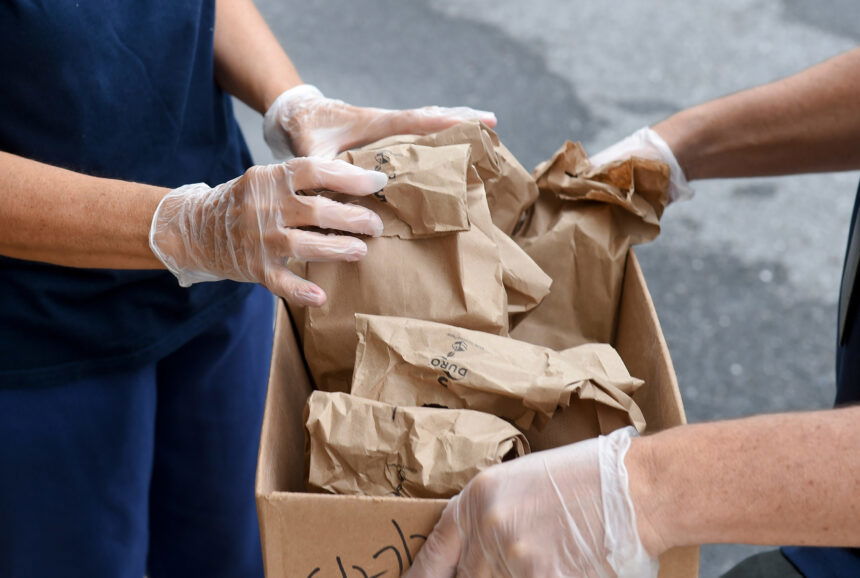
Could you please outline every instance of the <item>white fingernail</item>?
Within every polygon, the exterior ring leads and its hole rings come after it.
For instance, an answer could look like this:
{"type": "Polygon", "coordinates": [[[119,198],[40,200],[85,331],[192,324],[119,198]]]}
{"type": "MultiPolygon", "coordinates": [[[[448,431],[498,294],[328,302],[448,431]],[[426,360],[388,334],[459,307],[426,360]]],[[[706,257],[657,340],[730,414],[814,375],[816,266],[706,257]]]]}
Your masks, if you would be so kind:
{"type": "Polygon", "coordinates": [[[384,225],[380,217],[375,213],[370,213],[368,220],[368,223],[371,229],[371,236],[378,237],[382,235],[384,231],[384,225]]]}
{"type": "Polygon", "coordinates": [[[367,171],[372,181],[375,192],[383,189],[388,183],[388,176],[384,173],[376,171],[367,171]]]}
{"type": "Polygon", "coordinates": [[[351,238],[349,244],[348,251],[352,253],[357,253],[366,254],[367,250],[367,247],[365,243],[359,239],[351,238]]]}
{"type": "Polygon", "coordinates": [[[322,291],[315,288],[302,288],[296,290],[294,293],[298,300],[309,306],[319,306],[323,304],[326,298],[324,293],[322,291]]]}
{"type": "Polygon", "coordinates": [[[352,257],[351,261],[359,260],[367,254],[367,245],[359,239],[353,239],[350,244],[345,253],[345,256],[352,257]]]}

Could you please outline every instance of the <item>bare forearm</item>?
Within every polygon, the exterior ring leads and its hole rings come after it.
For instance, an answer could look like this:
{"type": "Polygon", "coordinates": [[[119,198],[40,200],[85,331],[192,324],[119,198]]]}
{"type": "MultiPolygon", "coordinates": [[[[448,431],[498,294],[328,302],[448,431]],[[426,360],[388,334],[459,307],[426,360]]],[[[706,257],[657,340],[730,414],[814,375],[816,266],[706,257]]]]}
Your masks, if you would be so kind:
{"type": "Polygon", "coordinates": [[[216,0],[215,50],[216,79],[222,88],[259,112],[264,113],[271,104],[282,92],[302,83],[297,71],[255,6],[252,0],[216,0]]]}
{"type": "Polygon", "coordinates": [[[776,545],[860,546],[860,499],[858,493],[860,466],[857,449],[860,438],[860,407],[804,413],[769,415],[737,420],[679,427],[634,441],[627,459],[631,480],[631,490],[646,548],[655,553],[672,546],[723,542],[776,545]]]}
{"type": "Polygon", "coordinates": [[[164,268],[151,251],[147,242],[151,220],[159,201],[169,191],[163,188],[122,181],[92,177],[0,152],[0,254],[11,257],[75,267],[131,269],[164,268]]]}
{"type": "Polygon", "coordinates": [[[689,180],[712,178],[757,176],[860,169],[860,69],[860,49],[855,49],[785,79],[741,92],[682,111],[653,127],[667,142],[677,157],[689,180]]]}

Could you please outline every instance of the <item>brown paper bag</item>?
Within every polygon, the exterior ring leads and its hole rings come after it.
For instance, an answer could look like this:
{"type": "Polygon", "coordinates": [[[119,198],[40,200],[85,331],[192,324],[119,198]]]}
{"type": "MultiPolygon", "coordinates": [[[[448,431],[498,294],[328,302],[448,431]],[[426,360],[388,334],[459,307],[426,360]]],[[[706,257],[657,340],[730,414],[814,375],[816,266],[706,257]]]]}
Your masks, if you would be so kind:
{"type": "Polygon", "coordinates": [[[368,253],[362,260],[352,263],[324,262],[290,264],[294,272],[316,283],[328,293],[328,300],[322,307],[304,309],[302,334],[305,356],[318,388],[331,391],[349,391],[356,343],[354,313],[359,312],[375,314],[392,314],[437,320],[502,334],[507,332],[507,303],[498,248],[493,237],[474,222],[483,220],[480,213],[488,213],[485,197],[477,175],[468,163],[469,148],[465,145],[432,148],[413,145],[397,145],[364,155],[354,152],[348,158],[363,163],[376,161],[377,152],[384,154],[388,160],[384,169],[392,177],[382,194],[385,198],[365,197],[356,202],[375,210],[383,218],[384,230],[381,238],[367,239],[368,253]],[[455,222],[469,221],[470,227],[464,230],[416,237],[410,232],[423,225],[421,214],[408,223],[387,205],[388,189],[423,198],[422,203],[431,203],[440,196],[434,192],[441,189],[462,191],[466,201],[465,211],[456,217],[455,222]],[[440,173],[438,168],[444,162],[459,163],[459,170],[440,173]],[[468,187],[470,180],[478,187],[468,187]]]}
{"type": "Polygon", "coordinates": [[[587,342],[613,342],[617,313],[627,254],[631,245],[653,239],[659,232],[659,219],[668,200],[668,167],[660,162],[643,159],[632,159],[592,168],[581,145],[568,142],[552,159],[540,165],[535,172],[541,194],[515,239],[553,280],[553,291],[537,308],[525,314],[513,317],[511,335],[515,338],[560,350],[587,342]]]}
{"type": "MultiPolygon", "coordinates": [[[[551,279],[508,236],[521,221],[525,210],[533,204],[538,195],[537,185],[532,177],[501,142],[495,132],[480,122],[459,124],[440,132],[422,136],[412,135],[389,137],[367,146],[364,150],[377,150],[405,143],[431,147],[442,147],[457,144],[468,144],[470,148],[470,162],[475,168],[485,191],[492,221],[497,226],[491,230],[500,250],[503,269],[503,280],[508,296],[508,311],[511,315],[532,310],[550,291],[551,279]]],[[[361,164],[351,151],[345,158],[349,161],[369,168],[368,164],[361,164]]],[[[378,170],[385,170],[385,163],[374,166],[378,170]]]]}
{"type": "Polygon", "coordinates": [[[568,407],[560,409],[542,430],[534,428],[525,433],[532,451],[539,451],[582,441],[610,433],[615,430],[630,425],[629,415],[623,411],[589,399],[573,399],[568,407]]]}
{"type": "Polygon", "coordinates": [[[478,122],[461,123],[440,132],[422,136],[413,135],[390,137],[369,145],[367,149],[375,149],[406,142],[431,147],[444,146],[454,144],[470,144],[472,152],[471,162],[476,168],[485,188],[493,223],[506,234],[511,234],[515,229],[525,209],[532,205],[538,196],[538,190],[534,179],[501,142],[493,130],[478,122]]]}
{"type": "Polygon", "coordinates": [[[469,231],[470,227],[467,197],[467,176],[469,152],[467,145],[453,145],[449,147],[432,148],[413,145],[394,145],[383,149],[361,149],[347,152],[342,155],[346,161],[361,167],[382,171],[389,175],[389,181],[384,190],[370,197],[361,198],[345,195],[329,195],[334,199],[346,203],[361,204],[374,210],[382,218],[385,229],[385,236],[395,236],[404,239],[419,238],[444,233],[469,231]]]}
{"type": "Polygon", "coordinates": [[[343,393],[329,393],[316,391],[309,397],[306,412],[306,425],[309,443],[309,484],[311,488],[340,494],[389,495],[423,498],[448,498],[459,492],[477,473],[495,464],[528,453],[528,443],[518,430],[500,418],[482,412],[428,408],[405,408],[360,398],[343,393]]]}
{"type": "Polygon", "coordinates": [[[503,286],[505,286],[507,301],[507,313],[510,315],[527,312],[535,308],[550,292],[552,280],[523,249],[519,247],[513,239],[499,229],[494,227],[490,234],[496,242],[501,261],[503,286]]]}
{"type": "MultiPolygon", "coordinates": [[[[360,166],[382,170],[390,175],[389,185],[378,195],[353,201],[375,210],[383,219],[384,231],[382,238],[368,239],[368,255],[356,263],[291,263],[291,270],[321,286],[328,294],[327,303],[320,308],[291,308],[299,322],[305,356],[318,388],[330,391],[347,391],[350,385],[356,342],[354,316],[356,312],[427,319],[499,334],[507,334],[509,308],[515,311],[532,309],[548,291],[550,280],[522,250],[503,235],[491,221],[483,186],[475,168],[470,165],[470,145],[427,147],[402,143],[380,149],[351,151],[344,157],[360,166]]],[[[341,201],[345,196],[331,195],[341,201]]]]}
{"type": "Polygon", "coordinates": [[[356,315],[358,345],[351,393],[357,396],[402,406],[422,406],[471,409],[491,413],[511,421],[524,431],[534,424],[541,429],[558,409],[569,406],[572,399],[588,399],[626,414],[629,423],[642,430],[645,424],[642,414],[630,396],[643,382],[629,375],[621,359],[610,345],[590,344],[560,352],[504,337],[431,322],[395,317],[356,315]]]}

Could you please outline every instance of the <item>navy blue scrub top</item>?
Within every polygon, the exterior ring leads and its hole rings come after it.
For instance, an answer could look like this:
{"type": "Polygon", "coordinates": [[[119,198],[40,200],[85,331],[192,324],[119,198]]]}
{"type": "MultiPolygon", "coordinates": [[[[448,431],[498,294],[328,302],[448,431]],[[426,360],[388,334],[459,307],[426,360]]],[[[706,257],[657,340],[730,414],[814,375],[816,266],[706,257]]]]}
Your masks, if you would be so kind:
{"type": "MultiPolygon", "coordinates": [[[[217,185],[242,173],[252,160],[234,118],[230,98],[215,84],[213,66],[214,0],[5,0],[0,3],[0,150],[87,174],[170,187],[199,182],[217,185]]],[[[58,384],[89,373],[150,361],[176,348],[249,292],[250,286],[229,282],[205,283],[182,289],[169,272],[78,269],[0,257],[0,387],[58,384]]],[[[63,190],[52,192],[63,203],[63,190]]]]}
{"type": "MultiPolygon", "coordinates": [[[[837,383],[836,406],[857,403],[860,399],[860,321],[857,316],[860,311],[860,290],[857,273],[860,262],[860,193],[859,186],[853,213],[839,299],[839,322],[837,328],[837,343],[836,376],[837,383]]],[[[804,576],[811,578],[855,578],[860,576],[860,549],[836,548],[786,547],[782,551],[804,576]]]]}

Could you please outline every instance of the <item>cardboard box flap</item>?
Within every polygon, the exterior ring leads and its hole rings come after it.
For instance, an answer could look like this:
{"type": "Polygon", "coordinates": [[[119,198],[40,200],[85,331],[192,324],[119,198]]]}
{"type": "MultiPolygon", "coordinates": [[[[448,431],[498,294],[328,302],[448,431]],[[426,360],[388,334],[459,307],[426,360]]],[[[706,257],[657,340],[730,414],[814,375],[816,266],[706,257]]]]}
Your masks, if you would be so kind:
{"type": "Polygon", "coordinates": [[[648,419],[648,431],[657,431],[686,423],[681,395],[669,352],[651,297],[647,290],[643,274],[635,254],[632,248],[627,259],[614,346],[622,358],[630,374],[644,380],[646,384],[664,383],[664,387],[641,387],[632,396],[648,419]],[[642,335],[648,335],[650,339],[642,339],[642,335]]]}
{"type": "Polygon", "coordinates": [[[305,437],[302,417],[306,401],[312,390],[311,384],[291,320],[284,303],[279,299],[276,308],[276,324],[267,398],[262,427],[255,486],[257,497],[279,491],[304,491],[304,471],[305,437]]]}
{"type": "Polygon", "coordinates": [[[258,499],[258,513],[262,522],[266,575],[294,578],[314,578],[378,576],[400,576],[411,563],[448,501],[404,498],[378,498],[316,494],[275,493],[258,499]]]}
{"type": "MultiPolygon", "coordinates": [[[[641,268],[632,248],[627,260],[617,328],[615,346],[631,373],[651,384],[661,383],[665,387],[642,387],[632,396],[649,420],[649,431],[657,431],[686,423],[682,400],[674,368],[652,299],[647,289],[641,268]],[[641,339],[643,332],[653,338],[646,340],[641,339]]],[[[674,578],[698,575],[700,549],[695,546],[672,549],[661,556],[659,578],[674,578]]]]}

